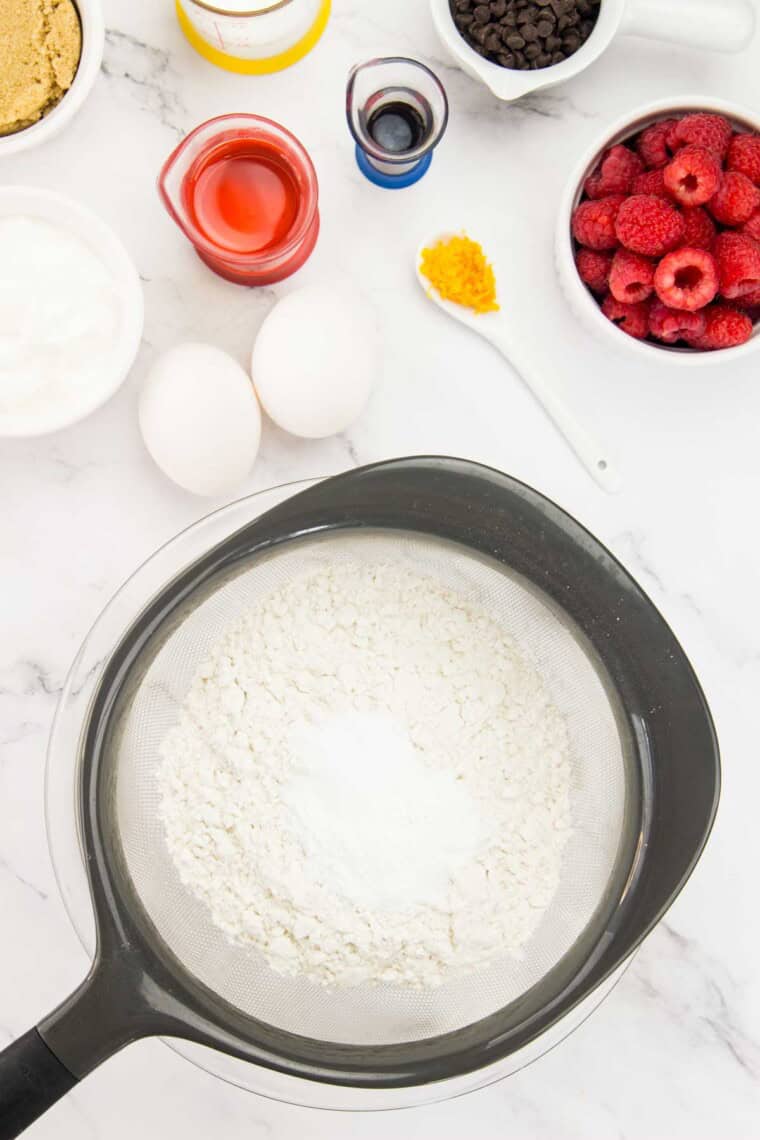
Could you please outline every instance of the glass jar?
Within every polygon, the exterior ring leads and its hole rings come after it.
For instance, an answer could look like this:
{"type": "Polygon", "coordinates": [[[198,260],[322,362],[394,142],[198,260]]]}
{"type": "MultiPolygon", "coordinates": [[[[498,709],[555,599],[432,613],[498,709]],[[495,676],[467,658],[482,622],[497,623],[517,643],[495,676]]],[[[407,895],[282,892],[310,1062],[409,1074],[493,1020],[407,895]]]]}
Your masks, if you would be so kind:
{"type": "Polygon", "coordinates": [[[370,60],[351,69],[346,92],[346,112],[349,129],[356,144],[356,159],[360,169],[371,182],[384,188],[399,189],[414,184],[425,174],[431,163],[433,151],[443,137],[448,121],[448,99],[440,80],[426,65],[406,57],[384,57],[370,60]]]}
{"type": "Polygon", "coordinates": [[[301,267],[312,252],[319,232],[318,185],[316,173],[308,153],[296,137],[272,120],[248,114],[218,116],[198,126],[172,152],[159,174],[158,187],[164,206],[207,265],[218,274],[238,284],[265,285],[284,279],[301,267]]]}
{"type": "Polygon", "coordinates": [[[199,0],[176,0],[176,8],[180,26],[193,47],[205,58],[217,65],[232,71],[249,74],[265,74],[281,70],[298,61],[312,49],[322,35],[330,14],[331,0],[226,0],[218,5],[199,0]]]}

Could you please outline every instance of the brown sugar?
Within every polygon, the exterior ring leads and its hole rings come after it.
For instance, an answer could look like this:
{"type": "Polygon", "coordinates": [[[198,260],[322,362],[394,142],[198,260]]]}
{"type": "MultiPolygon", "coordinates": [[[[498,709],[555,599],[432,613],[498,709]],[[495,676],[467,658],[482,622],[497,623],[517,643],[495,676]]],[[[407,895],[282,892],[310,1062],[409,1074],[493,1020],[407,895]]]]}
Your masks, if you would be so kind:
{"type": "Polygon", "coordinates": [[[81,27],[77,10],[72,0],[0,0],[0,135],[16,132],[36,122],[59,102],[71,85],[79,63],[82,45],[81,27]]]}

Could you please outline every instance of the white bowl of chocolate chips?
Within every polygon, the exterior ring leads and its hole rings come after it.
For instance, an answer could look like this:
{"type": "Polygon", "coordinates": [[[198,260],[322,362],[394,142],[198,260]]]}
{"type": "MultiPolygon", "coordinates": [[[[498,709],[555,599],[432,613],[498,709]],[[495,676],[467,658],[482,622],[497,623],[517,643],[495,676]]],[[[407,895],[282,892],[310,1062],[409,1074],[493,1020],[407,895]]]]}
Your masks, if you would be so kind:
{"type": "Polygon", "coordinates": [[[749,0],[431,0],[433,19],[442,42],[458,65],[474,78],[481,80],[499,99],[513,101],[529,93],[564,82],[579,73],[596,60],[616,34],[641,36],[726,52],[740,51],[751,40],[754,29],[754,9],[749,0]]]}

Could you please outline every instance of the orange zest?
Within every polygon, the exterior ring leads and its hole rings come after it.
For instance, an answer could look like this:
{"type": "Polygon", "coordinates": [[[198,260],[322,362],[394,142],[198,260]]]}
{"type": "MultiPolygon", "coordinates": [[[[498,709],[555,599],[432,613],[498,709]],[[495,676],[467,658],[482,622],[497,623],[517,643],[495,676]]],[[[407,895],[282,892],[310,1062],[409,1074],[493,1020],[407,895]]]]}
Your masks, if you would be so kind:
{"type": "Polygon", "coordinates": [[[434,245],[422,249],[420,271],[442,298],[468,308],[478,314],[500,310],[496,298],[496,283],[493,268],[487,260],[479,243],[462,234],[439,240],[434,245]]]}

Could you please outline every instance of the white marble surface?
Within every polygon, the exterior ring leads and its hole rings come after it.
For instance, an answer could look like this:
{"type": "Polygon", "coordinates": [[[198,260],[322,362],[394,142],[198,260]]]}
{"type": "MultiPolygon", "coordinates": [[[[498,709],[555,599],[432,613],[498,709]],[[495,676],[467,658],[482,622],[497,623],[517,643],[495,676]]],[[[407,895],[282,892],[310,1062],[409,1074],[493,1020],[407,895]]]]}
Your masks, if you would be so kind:
{"type": "Polygon", "coordinates": [[[717,720],[725,764],[723,800],[711,845],[685,891],[606,1004],[564,1045],[509,1081],[461,1100],[392,1117],[319,1115],[258,1099],[199,1072],[156,1041],[138,1044],[108,1063],[35,1127],[34,1136],[66,1140],[88,1137],[255,1137],[376,1140],[401,1132],[407,1140],[478,1138],[748,1138],[760,1135],[760,922],[756,905],[760,790],[756,717],[760,669],[756,583],[760,574],[756,495],[760,479],[758,360],[688,372],[640,366],[604,352],[574,325],[553,280],[551,234],[562,183],[578,152],[615,117],[655,97],[699,91],[757,106],[760,100],[759,43],[739,57],[720,57],[634,40],[616,42],[597,65],[571,84],[508,108],[443,60],[423,0],[338,0],[325,40],[297,69],[267,79],[240,78],[217,71],[196,56],[180,36],[169,0],[105,0],[108,34],[103,72],[88,103],[68,131],[39,150],[0,162],[0,181],[55,187],[95,207],[120,233],[144,278],[148,317],[138,364],[118,397],[89,420],[52,438],[0,445],[2,606],[0,684],[0,1039],[23,1032],[80,980],[87,964],[58,897],[46,845],[43,815],[44,752],[57,695],[75,649],[101,607],[129,572],[157,545],[216,505],[185,495],[162,479],[142,450],[134,414],[141,377],[156,352],[187,337],[208,339],[246,360],[258,325],[283,287],[252,292],[223,283],[201,265],[160,207],[153,184],[160,163],[184,132],[209,116],[238,109],[271,115],[298,133],[314,156],[321,182],[323,229],[317,252],[301,276],[304,281],[339,276],[362,290],[374,306],[387,344],[382,378],[367,413],[345,436],[317,444],[289,439],[267,424],[259,462],[243,493],[288,480],[404,453],[448,452],[492,463],[532,483],[578,516],[622,558],[666,614],[698,669],[717,720]],[[446,322],[417,294],[410,267],[418,238],[436,225],[469,228],[500,247],[513,271],[509,301],[542,366],[618,452],[625,485],[619,497],[607,497],[590,482],[520,384],[488,346],[446,322]],[[355,168],[341,108],[348,65],[374,54],[413,54],[438,69],[452,98],[451,128],[424,183],[398,195],[370,187],[355,168]]]}

